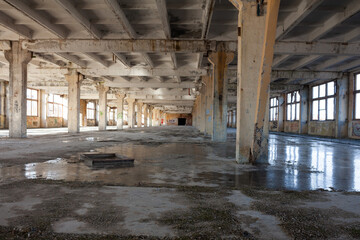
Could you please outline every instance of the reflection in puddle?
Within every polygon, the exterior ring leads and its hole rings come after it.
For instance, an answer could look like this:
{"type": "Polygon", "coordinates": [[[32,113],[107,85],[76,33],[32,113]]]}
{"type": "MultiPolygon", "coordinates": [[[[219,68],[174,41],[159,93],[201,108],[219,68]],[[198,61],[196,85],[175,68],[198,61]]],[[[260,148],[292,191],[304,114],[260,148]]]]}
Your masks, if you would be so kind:
{"type": "Polygon", "coordinates": [[[40,163],[33,163],[8,167],[0,167],[0,182],[8,182],[25,179],[41,179],[92,182],[102,182],[106,184],[115,184],[131,186],[141,183],[201,186],[223,186],[238,187],[246,185],[264,187],[272,189],[306,190],[325,189],[332,189],[348,191],[360,191],[360,150],[345,145],[327,144],[322,145],[321,143],[302,139],[299,143],[292,139],[291,144],[286,144],[286,136],[271,136],[269,150],[269,165],[251,166],[237,165],[233,159],[228,159],[228,153],[219,149],[225,146],[215,145],[210,146],[203,144],[182,143],[146,144],[128,143],[110,147],[106,147],[95,150],[103,152],[115,152],[136,159],[134,167],[114,168],[92,168],[87,166],[82,162],[69,162],[65,159],[60,158],[40,163]]]}

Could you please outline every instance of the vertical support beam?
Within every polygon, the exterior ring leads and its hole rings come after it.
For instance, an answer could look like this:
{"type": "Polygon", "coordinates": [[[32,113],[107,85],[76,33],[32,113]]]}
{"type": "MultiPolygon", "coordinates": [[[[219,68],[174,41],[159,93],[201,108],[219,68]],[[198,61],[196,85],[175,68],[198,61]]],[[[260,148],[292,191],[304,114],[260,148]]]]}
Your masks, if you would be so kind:
{"type": "Polygon", "coordinates": [[[234,57],[234,53],[226,52],[224,47],[221,43],[218,47],[218,52],[211,53],[209,56],[209,60],[213,66],[213,78],[214,86],[213,117],[213,133],[212,140],[218,142],[225,142],[227,138],[227,103],[228,81],[226,78],[227,66],[232,61],[234,57]]]}
{"type": "Polygon", "coordinates": [[[1,81],[0,84],[0,128],[5,128],[6,116],[6,83],[3,81],[1,81]]]}
{"type": "Polygon", "coordinates": [[[348,129],[347,136],[352,137],[353,135],[352,130],[353,132],[352,125],[353,125],[354,111],[353,112],[355,102],[354,91],[354,87],[355,74],[349,74],[349,78],[348,91],[349,91],[348,98],[348,129]]]}
{"type": "Polygon", "coordinates": [[[154,107],[153,106],[149,106],[149,127],[152,127],[153,125],[153,111],[154,107]]]}
{"type": "Polygon", "coordinates": [[[205,117],[205,134],[208,136],[212,136],[213,134],[213,104],[214,98],[213,91],[214,93],[212,77],[210,76],[204,76],[203,78],[206,84],[206,98],[205,117]]]}
{"type": "Polygon", "coordinates": [[[118,130],[122,130],[123,128],[123,118],[124,102],[125,94],[116,94],[117,103],[116,101],[117,107],[117,117],[116,115],[117,123],[117,128],[118,130]]]}
{"type": "Polygon", "coordinates": [[[230,127],[232,123],[231,122],[232,115],[231,117],[232,113],[231,110],[228,110],[228,122],[227,127],[230,127]]]}
{"type": "Polygon", "coordinates": [[[305,87],[301,90],[300,91],[300,100],[301,98],[300,107],[300,120],[299,125],[300,123],[299,130],[299,134],[307,134],[308,132],[308,122],[309,96],[309,87],[307,86],[303,86],[305,87]]]}
{"type": "Polygon", "coordinates": [[[238,74],[237,107],[236,162],[243,163],[267,162],[267,155],[268,151],[267,142],[267,136],[268,136],[266,119],[269,119],[266,115],[268,103],[269,92],[269,88],[271,77],[271,69],[273,58],[278,13],[280,0],[268,0],[266,7],[266,16],[256,16],[256,4],[252,1],[246,1],[236,0],[239,11],[238,27],[241,31],[238,37],[238,74]]]}
{"type": "Polygon", "coordinates": [[[127,98],[127,100],[126,100],[128,104],[128,127],[130,128],[134,128],[135,124],[135,99],[131,98],[127,98]]]}
{"type": "Polygon", "coordinates": [[[109,91],[109,87],[104,86],[103,82],[98,85],[99,99],[99,127],[98,127],[100,131],[105,130],[106,130],[107,122],[107,92],[109,91]]]}
{"type": "Polygon", "coordinates": [[[206,105],[206,98],[205,94],[206,90],[205,91],[205,86],[203,86],[200,91],[200,105],[199,103],[200,110],[199,108],[200,112],[199,118],[200,116],[199,124],[199,128],[200,132],[204,133],[205,135],[206,128],[205,124],[206,124],[206,105]]]}
{"type": "Polygon", "coordinates": [[[146,104],[144,104],[144,127],[148,127],[148,105],[146,104]]]}
{"type": "Polygon", "coordinates": [[[69,69],[67,74],[65,74],[65,79],[67,80],[68,84],[68,132],[71,133],[78,133],[80,130],[80,89],[81,81],[83,80],[83,76],[73,69],[69,69]]]}
{"type": "Polygon", "coordinates": [[[42,128],[46,128],[47,126],[47,121],[46,123],[47,115],[47,99],[48,95],[46,94],[45,90],[40,90],[40,108],[40,127],[42,128]]]}
{"type": "Polygon", "coordinates": [[[236,119],[237,121],[236,116],[236,110],[232,110],[232,123],[231,127],[234,128],[236,128],[236,119]]]}
{"type": "Polygon", "coordinates": [[[141,128],[142,126],[142,111],[143,103],[139,101],[137,103],[137,128],[141,128]]]}
{"type": "Polygon", "coordinates": [[[26,115],[27,107],[26,97],[27,85],[27,66],[31,59],[31,52],[24,50],[19,42],[12,42],[11,50],[5,51],[5,58],[8,60],[10,73],[9,78],[9,86],[10,108],[9,137],[14,138],[22,138],[27,136],[26,130],[27,131],[26,121],[27,113],[26,115]]]}
{"type": "Polygon", "coordinates": [[[349,106],[349,97],[348,93],[349,83],[349,77],[345,77],[337,80],[337,87],[336,110],[335,114],[336,114],[335,120],[336,118],[336,138],[344,138],[348,137],[348,131],[347,133],[348,125],[347,118],[349,106]]]}
{"type": "Polygon", "coordinates": [[[285,100],[285,96],[284,94],[280,94],[282,95],[278,97],[279,106],[278,113],[278,132],[283,132],[284,130],[284,120],[285,100]]]}

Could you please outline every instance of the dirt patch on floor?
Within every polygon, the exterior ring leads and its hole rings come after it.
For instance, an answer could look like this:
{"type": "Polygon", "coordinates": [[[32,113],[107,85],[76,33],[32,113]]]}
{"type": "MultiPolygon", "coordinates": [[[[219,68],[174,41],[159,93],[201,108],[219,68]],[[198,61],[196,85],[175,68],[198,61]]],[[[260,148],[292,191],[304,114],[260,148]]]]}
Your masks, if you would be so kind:
{"type": "Polygon", "coordinates": [[[180,236],[182,236],[193,239],[206,239],[210,236],[213,238],[222,238],[226,237],[236,239],[254,239],[254,237],[249,233],[241,229],[240,225],[240,221],[235,215],[237,207],[225,199],[230,193],[226,190],[220,190],[212,188],[202,187],[178,187],[177,190],[185,194],[189,201],[191,206],[186,210],[170,211],[164,214],[159,223],[173,226],[175,228],[179,231],[180,236]]]}
{"type": "Polygon", "coordinates": [[[268,191],[258,188],[249,188],[242,188],[242,192],[256,200],[251,205],[251,209],[262,212],[266,214],[276,216],[281,222],[280,226],[292,237],[295,239],[316,239],[339,238],[343,239],[360,238],[360,216],[356,214],[331,206],[323,209],[311,207],[301,207],[302,203],[307,202],[323,202],[325,207],[328,201],[324,196],[323,191],[304,191],[300,192],[296,191],[268,191]],[[352,218],[351,222],[348,221],[352,218]]]}

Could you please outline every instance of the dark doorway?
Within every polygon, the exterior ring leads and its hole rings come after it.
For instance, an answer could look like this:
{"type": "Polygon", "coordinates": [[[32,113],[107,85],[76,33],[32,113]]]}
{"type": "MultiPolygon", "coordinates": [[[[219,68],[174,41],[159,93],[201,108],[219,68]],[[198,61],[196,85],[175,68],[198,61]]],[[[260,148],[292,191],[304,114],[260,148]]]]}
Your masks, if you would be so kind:
{"type": "Polygon", "coordinates": [[[178,118],[178,123],[179,127],[181,125],[186,125],[186,118],[178,118]]]}

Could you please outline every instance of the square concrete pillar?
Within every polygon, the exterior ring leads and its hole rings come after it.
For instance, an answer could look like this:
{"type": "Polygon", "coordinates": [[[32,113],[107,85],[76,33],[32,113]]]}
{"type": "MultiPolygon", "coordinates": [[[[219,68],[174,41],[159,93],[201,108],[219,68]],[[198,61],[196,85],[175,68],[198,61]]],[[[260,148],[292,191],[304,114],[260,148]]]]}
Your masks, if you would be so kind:
{"type": "Polygon", "coordinates": [[[348,137],[348,118],[349,100],[349,96],[348,92],[349,86],[349,80],[348,76],[343,78],[339,79],[335,82],[337,82],[337,91],[335,119],[336,123],[336,138],[344,138],[348,137]]]}
{"type": "Polygon", "coordinates": [[[40,90],[40,105],[39,103],[40,107],[40,127],[42,128],[46,128],[47,126],[47,120],[46,122],[47,114],[47,102],[48,94],[44,91],[46,90],[40,90]]]}
{"type": "Polygon", "coordinates": [[[271,78],[271,69],[273,58],[278,13],[280,0],[268,0],[265,6],[264,16],[256,16],[257,5],[252,1],[233,0],[234,5],[238,8],[239,12],[238,19],[238,27],[239,31],[238,38],[238,70],[237,107],[236,158],[237,163],[267,163],[268,147],[267,143],[268,135],[268,123],[266,114],[268,110],[269,87],[271,78]]]}
{"type": "Polygon", "coordinates": [[[127,100],[126,100],[128,104],[128,127],[130,128],[134,128],[135,124],[135,99],[131,98],[127,98],[127,100]]]}
{"type": "Polygon", "coordinates": [[[80,130],[80,86],[83,79],[83,76],[73,69],[69,69],[67,74],[65,74],[65,79],[67,80],[68,84],[68,132],[71,133],[78,133],[80,130]]]}
{"type": "Polygon", "coordinates": [[[213,107],[214,91],[213,86],[214,84],[213,79],[210,75],[208,76],[203,76],[203,80],[206,84],[205,94],[206,96],[205,118],[205,134],[212,137],[213,133],[213,107]]]}
{"type": "Polygon", "coordinates": [[[99,125],[98,127],[100,131],[102,130],[106,130],[107,122],[107,92],[109,91],[109,87],[104,86],[103,82],[102,84],[101,82],[97,87],[97,89],[99,93],[99,125]]]}
{"type": "Polygon", "coordinates": [[[285,100],[285,96],[286,95],[282,94],[278,97],[279,108],[278,115],[278,129],[276,129],[280,132],[283,132],[284,130],[284,119],[285,105],[286,107],[285,100]]]}
{"type": "Polygon", "coordinates": [[[14,138],[22,138],[27,136],[27,103],[26,99],[27,85],[27,66],[31,59],[31,52],[30,52],[21,48],[21,43],[17,42],[11,42],[11,50],[5,51],[5,58],[8,60],[10,73],[9,78],[9,100],[10,104],[9,121],[10,119],[9,128],[9,137],[14,138]]]}
{"type": "Polygon", "coordinates": [[[232,61],[234,57],[234,53],[230,52],[224,52],[224,48],[221,44],[217,47],[217,51],[210,54],[208,59],[212,63],[213,67],[213,80],[214,84],[213,115],[213,131],[212,140],[218,142],[225,142],[227,138],[227,105],[228,81],[226,77],[227,68],[228,64],[232,61]]]}
{"type": "Polygon", "coordinates": [[[119,130],[123,129],[123,120],[124,102],[125,94],[123,94],[119,93],[121,94],[116,94],[116,98],[117,100],[116,104],[117,108],[117,117],[116,115],[117,123],[117,129],[119,130]]]}
{"type": "Polygon", "coordinates": [[[144,104],[144,127],[148,127],[148,105],[146,104],[144,104]]]}
{"type": "Polygon", "coordinates": [[[299,134],[307,134],[308,132],[308,120],[309,102],[309,88],[308,86],[304,86],[304,88],[300,90],[300,101],[301,99],[300,106],[300,118],[299,125],[300,123],[299,130],[299,134]]]}
{"type": "Polygon", "coordinates": [[[153,111],[154,107],[153,106],[149,106],[149,127],[152,127],[153,125],[153,111]]]}
{"type": "Polygon", "coordinates": [[[139,101],[137,103],[137,127],[140,128],[142,127],[142,111],[143,103],[139,101]]]}
{"type": "Polygon", "coordinates": [[[6,117],[7,113],[6,108],[7,110],[6,103],[6,83],[5,81],[1,81],[0,84],[0,128],[5,128],[6,122],[6,117]]]}

